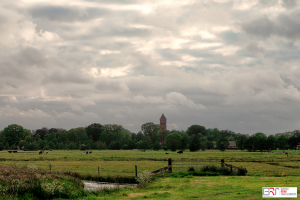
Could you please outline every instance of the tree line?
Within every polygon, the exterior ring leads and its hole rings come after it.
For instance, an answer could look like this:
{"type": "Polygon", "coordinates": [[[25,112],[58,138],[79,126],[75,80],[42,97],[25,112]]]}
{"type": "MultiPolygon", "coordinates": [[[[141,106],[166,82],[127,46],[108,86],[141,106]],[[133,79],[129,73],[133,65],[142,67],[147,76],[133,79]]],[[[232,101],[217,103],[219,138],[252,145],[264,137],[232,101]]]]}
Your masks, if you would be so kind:
{"type": "Polygon", "coordinates": [[[109,149],[116,150],[139,149],[143,151],[150,149],[157,150],[162,149],[174,151],[179,149],[183,150],[187,149],[194,151],[217,148],[223,151],[229,147],[229,141],[235,141],[238,149],[252,151],[272,150],[277,148],[284,149],[295,149],[300,142],[300,131],[296,130],[292,132],[279,133],[274,135],[267,136],[263,133],[256,133],[251,136],[234,132],[229,130],[220,130],[217,128],[206,128],[200,125],[192,125],[185,131],[174,130],[170,131],[166,130],[160,130],[160,125],[150,122],[142,125],[141,130],[137,133],[133,133],[121,126],[123,125],[111,124],[102,125],[99,123],[94,123],[86,127],[73,128],[69,130],[54,128],[43,128],[32,131],[25,129],[21,126],[16,124],[9,125],[0,132],[0,150],[7,149],[15,150],[19,149],[21,150],[76,149],[86,150],[87,149],[109,149]]]}

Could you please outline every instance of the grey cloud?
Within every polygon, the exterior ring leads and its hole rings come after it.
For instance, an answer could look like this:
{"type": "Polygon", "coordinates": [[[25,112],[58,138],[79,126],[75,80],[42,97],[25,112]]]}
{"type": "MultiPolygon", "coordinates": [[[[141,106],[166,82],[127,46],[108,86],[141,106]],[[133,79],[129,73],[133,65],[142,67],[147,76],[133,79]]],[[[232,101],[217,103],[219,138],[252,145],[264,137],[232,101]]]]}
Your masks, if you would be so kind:
{"type": "Polygon", "coordinates": [[[297,7],[298,2],[296,1],[298,0],[282,0],[282,2],[283,6],[289,9],[293,9],[293,8],[297,7]]]}
{"type": "Polygon", "coordinates": [[[72,22],[82,20],[87,20],[100,17],[109,12],[108,11],[107,9],[95,8],[90,8],[82,9],[79,7],[74,7],[76,6],[71,7],[51,6],[37,6],[31,8],[30,11],[33,17],[35,18],[48,19],[46,20],[56,21],[63,22],[61,21],[68,22],[72,22]]]}
{"type": "Polygon", "coordinates": [[[299,39],[300,37],[300,33],[299,35],[300,29],[300,24],[299,20],[296,20],[300,17],[300,13],[299,11],[295,11],[295,12],[288,14],[280,14],[275,20],[271,20],[267,17],[265,16],[255,20],[247,23],[242,26],[245,32],[249,34],[264,37],[266,38],[272,36],[270,35],[275,35],[286,38],[291,40],[294,39],[299,39]]]}

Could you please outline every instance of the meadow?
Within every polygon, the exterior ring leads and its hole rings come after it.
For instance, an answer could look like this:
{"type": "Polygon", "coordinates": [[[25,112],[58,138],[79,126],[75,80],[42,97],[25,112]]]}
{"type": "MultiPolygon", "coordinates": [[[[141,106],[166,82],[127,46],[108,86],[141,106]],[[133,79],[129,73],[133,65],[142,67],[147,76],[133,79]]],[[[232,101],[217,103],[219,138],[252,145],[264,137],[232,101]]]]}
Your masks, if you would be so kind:
{"type": "MultiPolygon", "coordinates": [[[[49,170],[51,165],[51,170],[58,171],[67,171],[76,172],[80,174],[85,174],[98,175],[98,167],[101,175],[110,175],[135,176],[135,166],[136,164],[139,172],[146,170],[153,171],[166,166],[168,158],[175,160],[193,161],[200,160],[219,160],[224,159],[226,164],[231,164],[238,167],[245,167],[248,171],[248,175],[261,176],[300,176],[300,151],[290,151],[288,157],[281,151],[273,151],[273,153],[263,152],[251,152],[236,150],[227,150],[223,152],[218,150],[210,150],[194,152],[185,151],[180,155],[175,152],[168,151],[169,154],[165,154],[167,151],[148,151],[144,152],[137,150],[93,150],[90,155],[84,155],[84,152],[77,150],[54,150],[46,154],[40,154],[36,151],[18,151],[18,153],[9,153],[6,151],[0,151],[0,165],[7,165],[27,166],[29,164],[34,164],[40,169],[49,170]]],[[[172,172],[183,171],[187,169],[178,168],[174,168],[172,172]]]]}
{"type": "MultiPolygon", "coordinates": [[[[194,152],[185,151],[180,155],[175,152],[165,151],[148,151],[144,152],[137,150],[93,150],[90,155],[84,155],[84,152],[77,150],[54,150],[46,154],[39,155],[37,151],[18,151],[18,153],[9,153],[6,151],[0,151],[0,165],[9,166],[25,167],[29,165],[36,165],[39,169],[49,171],[51,166],[51,171],[64,172],[69,171],[78,173],[82,175],[98,176],[98,167],[101,176],[112,176],[135,177],[135,164],[139,173],[145,170],[153,171],[166,166],[168,158],[178,161],[215,160],[219,160],[224,159],[226,164],[231,164],[238,167],[245,167],[248,171],[247,176],[196,177],[189,177],[177,178],[166,176],[161,176],[148,184],[145,188],[139,189],[125,189],[105,191],[98,194],[90,193],[86,199],[137,199],[141,198],[164,199],[176,199],[199,198],[199,194],[204,199],[234,199],[238,198],[253,199],[261,199],[261,188],[270,186],[283,187],[297,187],[300,183],[300,151],[288,151],[290,156],[286,156],[282,151],[264,152],[251,152],[236,150],[227,150],[223,152],[218,150],[210,150],[194,152]]],[[[173,173],[183,171],[187,171],[187,168],[173,168],[173,173]]],[[[200,170],[199,166],[196,170],[200,170]]]]}

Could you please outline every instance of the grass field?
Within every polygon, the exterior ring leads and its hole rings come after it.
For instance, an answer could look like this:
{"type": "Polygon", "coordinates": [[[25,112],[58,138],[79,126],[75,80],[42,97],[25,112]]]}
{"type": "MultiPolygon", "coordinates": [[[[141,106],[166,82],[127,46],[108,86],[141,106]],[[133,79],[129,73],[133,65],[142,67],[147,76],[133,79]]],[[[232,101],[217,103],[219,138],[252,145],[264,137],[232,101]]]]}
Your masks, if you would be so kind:
{"type": "MultiPolygon", "coordinates": [[[[9,165],[26,166],[29,164],[37,165],[41,169],[49,170],[49,166],[51,163],[51,169],[55,171],[68,171],[77,172],[81,174],[89,174],[94,175],[98,174],[98,166],[101,175],[111,175],[134,176],[136,164],[138,167],[138,172],[145,170],[153,171],[163,167],[167,166],[167,159],[172,157],[172,160],[209,160],[207,159],[218,160],[225,159],[225,163],[240,167],[246,167],[249,175],[260,176],[300,176],[300,151],[291,151],[288,157],[280,151],[275,151],[272,153],[263,152],[263,155],[259,152],[252,152],[233,150],[227,150],[223,152],[216,150],[212,150],[193,152],[185,151],[182,155],[178,155],[175,151],[168,154],[164,151],[150,151],[142,152],[138,150],[120,150],[116,151],[110,150],[104,150],[100,151],[94,150],[92,154],[88,155],[84,155],[83,151],[75,150],[70,151],[64,150],[53,150],[48,155],[44,154],[39,155],[37,151],[32,152],[26,151],[20,151],[17,153],[9,153],[6,151],[0,151],[0,165],[9,165]]],[[[186,169],[180,168],[174,168],[173,172],[182,171],[186,171],[186,169]]]]}
{"type": "MultiPolygon", "coordinates": [[[[145,188],[139,189],[128,188],[130,189],[105,190],[100,193],[90,193],[84,198],[89,200],[96,199],[170,199],[262,199],[262,187],[296,187],[300,185],[300,151],[290,151],[288,157],[280,151],[275,151],[272,153],[262,152],[264,153],[233,150],[227,150],[223,152],[216,150],[211,150],[195,152],[185,151],[182,156],[174,152],[156,151],[121,150],[117,151],[108,150],[96,151],[94,149],[92,154],[86,156],[82,151],[76,150],[71,151],[63,150],[55,150],[47,154],[43,154],[39,155],[37,151],[31,152],[25,151],[20,151],[17,153],[9,153],[6,151],[0,151],[0,165],[13,166],[21,167],[31,165],[36,165],[40,169],[48,170],[51,163],[51,171],[67,171],[76,172],[83,175],[97,175],[99,166],[101,176],[114,175],[118,175],[127,177],[135,175],[135,165],[138,165],[138,172],[145,170],[153,171],[166,166],[168,158],[177,161],[218,160],[225,159],[225,163],[240,167],[246,167],[248,171],[247,176],[190,177],[180,178],[175,178],[164,175],[149,183],[145,188]]],[[[187,171],[187,168],[173,168],[173,172],[187,171]]]]}

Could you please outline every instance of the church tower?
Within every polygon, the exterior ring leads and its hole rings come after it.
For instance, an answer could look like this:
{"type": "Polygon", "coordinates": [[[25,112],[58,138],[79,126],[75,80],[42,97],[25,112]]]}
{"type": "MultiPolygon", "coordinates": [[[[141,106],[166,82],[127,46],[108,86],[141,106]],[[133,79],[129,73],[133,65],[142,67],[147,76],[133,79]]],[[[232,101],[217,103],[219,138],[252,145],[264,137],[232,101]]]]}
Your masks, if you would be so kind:
{"type": "Polygon", "coordinates": [[[160,130],[166,130],[167,129],[166,124],[166,120],[167,120],[165,116],[164,115],[163,113],[160,119],[160,130]]]}

